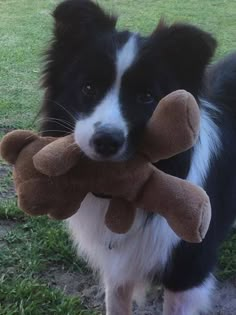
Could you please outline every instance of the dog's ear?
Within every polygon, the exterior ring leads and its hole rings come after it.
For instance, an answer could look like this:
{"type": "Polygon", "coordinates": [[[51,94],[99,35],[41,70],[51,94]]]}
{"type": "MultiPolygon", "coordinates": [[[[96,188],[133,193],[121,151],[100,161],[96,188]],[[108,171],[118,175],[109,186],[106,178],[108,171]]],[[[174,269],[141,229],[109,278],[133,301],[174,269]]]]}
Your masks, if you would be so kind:
{"type": "Polygon", "coordinates": [[[66,0],[58,5],[53,14],[55,21],[55,33],[56,37],[61,38],[68,38],[75,37],[78,39],[82,39],[89,36],[93,32],[103,31],[110,30],[115,28],[116,22],[116,17],[113,16],[106,13],[101,9],[99,5],[89,0],[66,0]]]}
{"type": "Polygon", "coordinates": [[[157,52],[157,58],[164,62],[168,69],[174,73],[177,77],[176,79],[180,80],[183,84],[182,88],[188,89],[188,85],[198,84],[203,75],[206,66],[210,61],[215,51],[217,45],[216,41],[212,35],[194,26],[186,24],[174,24],[168,27],[162,20],[161,22],[153,33],[150,38],[156,47],[155,51],[157,52]]]}
{"type": "MultiPolygon", "coordinates": [[[[54,31],[54,35],[52,39],[51,44],[45,54],[45,64],[42,77],[42,87],[46,88],[45,106],[43,106],[42,112],[44,112],[50,100],[56,97],[52,95],[52,89],[56,94],[61,92],[63,80],[67,80],[67,74],[70,72],[69,67],[84,49],[97,38],[104,32],[111,32],[115,29],[116,21],[116,17],[110,15],[105,12],[95,3],[89,0],[66,0],[57,6],[53,14],[55,22],[54,31]]],[[[58,113],[60,111],[54,102],[50,107],[55,108],[58,113]]],[[[58,129],[58,124],[55,128],[58,129]]]]}

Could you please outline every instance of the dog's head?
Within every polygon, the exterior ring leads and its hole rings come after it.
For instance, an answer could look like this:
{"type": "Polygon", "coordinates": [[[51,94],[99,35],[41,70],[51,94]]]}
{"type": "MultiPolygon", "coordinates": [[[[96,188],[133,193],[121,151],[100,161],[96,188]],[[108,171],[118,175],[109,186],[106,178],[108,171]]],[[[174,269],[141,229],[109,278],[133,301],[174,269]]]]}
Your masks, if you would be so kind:
{"type": "Polygon", "coordinates": [[[42,130],[44,134],[61,135],[71,130],[75,130],[75,139],[85,154],[94,159],[105,159],[116,160],[125,159],[134,152],[146,123],[152,114],[159,100],[167,94],[176,89],[186,89],[197,97],[200,90],[205,69],[214,52],[216,43],[211,35],[193,26],[184,24],[175,24],[168,26],[161,21],[151,35],[143,38],[139,34],[116,30],[116,18],[106,13],[96,4],[88,0],[68,0],[59,4],[54,12],[55,24],[54,37],[47,56],[47,62],[43,81],[43,85],[46,89],[44,104],[42,110],[43,117],[42,130]]]}

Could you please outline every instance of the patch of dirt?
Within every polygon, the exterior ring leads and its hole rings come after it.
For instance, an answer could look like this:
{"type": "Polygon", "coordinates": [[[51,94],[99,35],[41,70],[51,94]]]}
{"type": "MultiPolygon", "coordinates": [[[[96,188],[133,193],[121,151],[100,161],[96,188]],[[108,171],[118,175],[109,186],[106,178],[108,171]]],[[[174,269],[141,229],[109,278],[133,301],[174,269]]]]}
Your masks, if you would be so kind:
{"type": "MultiPolygon", "coordinates": [[[[95,310],[104,314],[104,291],[101,285],[99,285],[99,281],[97,277],[91,273],[82,274],[78,273],[66,272],[57,268],[51,268],[47,273],[42,276],[50,285],[62,289],[66,294],[73,295],[79,295],[84,305],[91,309],[95,310]]],[[[219,287],[215,294],[215,298],[214,311],[208,315],[236,315],[236,278],[219,283],[219,287]]],[[[145,302],[140,307],[134,304],[133,311],[133,315],[161,315],[163,299],[163,290],[159,287],[153,287],[147,294],[145,302]]]]}
{"type": "Polygon", "coordinates": [[[0,248],[6,244],[4,240],[3,240],[6,234],[14,228],[16,224],[16,222],[9,220],[0,220],[0,248]]]}
{"type": "Polygon", "coordinates": [[[0,132],[4,134],[5,134],[15,129],[14,127],[8,126],[0,126],[0,132]]]}
{"type": "Polygon", "coordinates": [[[5,184],[7,183],[5,181],[9,175],[9,172],[11,172],[11,166],[4,164],[0,164],[0,200],[2,199],[6,199],[13,198],[15,195],[15,191],[13,181],[10,183],[5,184]]]}
{"type": "Polygon", "coordinates": [[[11,220],[0,220],[0,239],[4,237],[7,233],[15,227],[16,224],[17,223],[11,220]]]}
{"type": "Polygon", "coordinates": [[[214,315],[232,315],[236,314],[236,277],[234,278],[226,281],[222,283],[220,283],[219,288],[216,293],[216,295],[215,312],[211,314],[214,315]]]}
{"type": "MultiPolygon", "coordinates": [[[[4,163],[3,164],[0,157],[0,201],[3,199],[7,199],[11,198],[15,196],[15,191],[13,183],[13,181],[9,182],[7,179],[8,176],[11,171],[11,166],[8,165],[4,163]]],[[[10,126],[0,126],[0,135],[4,135],[5,134],[15,129],[16,128],[14,128],[10,126]]],[[[1,136],[0,137],[0,142],[1,140],[1,136]]]]}
{"type": "Polygon", "coordinates": [[[64,290],[65,294],[72,295],[79,295],[81,300],[84,305],[91,309],[104,312],[104,298],[105,296],[103,286],[99,285],[99,281],[98,277],[91,272],[77,273],[79,272],[65,272],[64,270],[56,268],[51,268],[48,272],[43,274],[42,277],[45,280],[52,286],[64,290]]]}
{"type": "Polygon", "coordinates": [[[163,295],[163,291],[161,287],[157,286],[153,287],[148,291],[145,299],[143,303],[140,305],[139,306],[135,303],[134,302],[133,310],[133,314],[136,315],[161,315],[162,313],[163,295]]]}

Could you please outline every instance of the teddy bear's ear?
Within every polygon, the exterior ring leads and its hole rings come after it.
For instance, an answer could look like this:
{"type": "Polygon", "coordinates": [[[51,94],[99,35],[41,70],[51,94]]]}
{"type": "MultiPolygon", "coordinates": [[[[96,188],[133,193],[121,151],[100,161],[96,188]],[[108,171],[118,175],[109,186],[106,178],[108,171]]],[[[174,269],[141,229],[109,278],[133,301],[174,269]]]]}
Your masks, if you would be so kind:
{"type": "Polygon", "coordinates": [[[75,142],[72,134],[67,136],[60,138],[54,141],[43,148],[37,153],[33,156],[33,162],[36,169],[43,174],[49,176],[59,176],[64,174],[76,165],[80,152],[81,152],[77,144],[75,142]]]}
{"type": "Polygon", "coordinates": [[[15,130],[11,132],[10,132],[4,136],[0,144],[0,153],[1,157],[9,163],[11,164],[15,164],[19,154],[24,147],[39,138],[38,137],[35,133],[25,130],[15,130]]]}

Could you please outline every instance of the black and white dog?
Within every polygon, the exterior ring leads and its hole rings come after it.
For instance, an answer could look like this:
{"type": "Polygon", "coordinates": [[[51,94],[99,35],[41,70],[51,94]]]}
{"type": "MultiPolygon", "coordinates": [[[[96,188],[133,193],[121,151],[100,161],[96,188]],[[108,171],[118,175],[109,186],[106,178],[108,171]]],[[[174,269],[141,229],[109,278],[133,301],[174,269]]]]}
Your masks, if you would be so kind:
{"type": "Polygon", "coordinates": [[[89,194],[76,214],[68,220],[69,228],[80,253],[84,255],[92,267],[100,271],[105,286],[107,315],[130,315],[131,302],[134,290],[141,285],[159,280],[165,288],[163,314],[168,315],[194,315],[209,310],[215,286],[212,272],[215,265],[219,246],[224,239],[233,223],[236,213],[236,143],[236,53],[213,65],[208,66],[216,47],[216,41],[211,35],[194,26],[183,24],[174,24],[170,26],[161,21],[151,35],[146,37],[127,31],[119,31],[115,30],[116,18],[107,14],[96,4],[88,0],[67,0],[59,5],[54,12],[55,24],[54,37],[48,53],[43,83],[46,92],[41,112],[43,120],[41,130],[44,135],[61,136],[74,129],[75,139],[86,155],[93,159],[118,161],[130,157],[135,151],[146,123],[159,100],[167,94],[177,89],[185,89],[193,94],[198,101],[201,112],[201,126],[199,140],[193,149],[159,163],[158,167],[166,172],[191,181],[205,188],[211,199],[213,214],[209,231],[204,241],[199,244],[186,243],[177,237],[163,218],[157,215],[148,216],[139,208],[135,223],[126,235],[115,235],[104,226],[104,216],[110,200],[89,194]]]}

